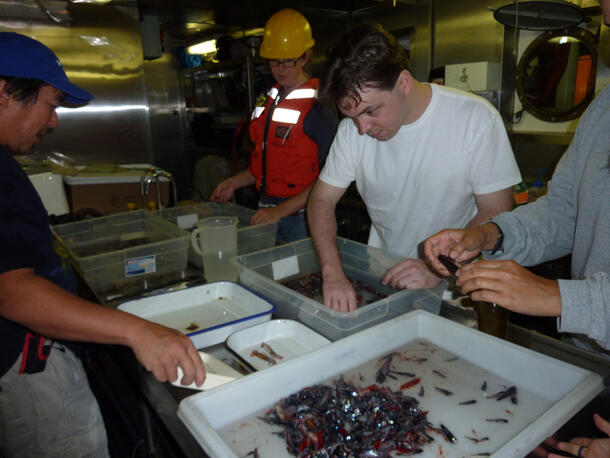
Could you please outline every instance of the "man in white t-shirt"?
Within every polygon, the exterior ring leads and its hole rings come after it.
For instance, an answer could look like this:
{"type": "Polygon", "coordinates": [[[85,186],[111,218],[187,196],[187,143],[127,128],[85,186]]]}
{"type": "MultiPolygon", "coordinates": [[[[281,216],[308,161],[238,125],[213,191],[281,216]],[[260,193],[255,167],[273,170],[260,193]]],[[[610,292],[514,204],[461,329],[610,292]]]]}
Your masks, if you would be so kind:
{"type": "Polygon", "coordinates": [[[341,122],[324,167],[313,189],[308,203],[309,225],[322,269],[324,305],[345,313],[356,309],[355,292],[343,271],[336,243],[335,207],[351,182],[355,180],[372,222],[368,244],[408,258],[391,268],[383,278],[383,283],[399,288],[420,289],[435,286],[441,279],[426,266],[420,245],[426,238],[445,227],[468,227],[478,225],[496,215],[512,208],[512,186],[520,182],[521,178],[503,123],[497,111],[484,99],[455,89],[421,83],[414,79],[409,70],[410,65],[404,51],[392,36],[378,25],[368,24],[352,29],[332,50],[319,92],[320,96],[333,99],[346,118],[341,122]]]}

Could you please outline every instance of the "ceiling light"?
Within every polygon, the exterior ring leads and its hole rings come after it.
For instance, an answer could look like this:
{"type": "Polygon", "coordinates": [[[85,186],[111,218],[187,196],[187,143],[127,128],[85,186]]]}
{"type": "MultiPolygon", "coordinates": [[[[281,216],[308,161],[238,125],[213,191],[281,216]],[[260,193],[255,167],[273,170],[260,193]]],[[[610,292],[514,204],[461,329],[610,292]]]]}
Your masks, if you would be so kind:
{"type": "Polygon", "coordinates": [[[214,39],[212,40],[204,41],[188,47],[186,51],[190,54],[209,54],[213,53],[217,51],[216,44],[216,40],[214,39]]]}

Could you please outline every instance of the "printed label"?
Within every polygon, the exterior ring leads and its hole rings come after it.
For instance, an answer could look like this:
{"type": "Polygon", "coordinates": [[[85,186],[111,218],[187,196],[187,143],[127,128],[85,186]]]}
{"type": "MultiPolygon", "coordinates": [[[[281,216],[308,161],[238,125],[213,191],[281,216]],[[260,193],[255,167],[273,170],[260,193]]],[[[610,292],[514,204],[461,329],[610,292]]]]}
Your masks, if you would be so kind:
{"type": "Polygon", "coordinates": [[[142,257],[129,259],[125,261],[125,276],[129,277],[146,274],[153,273],[156,271],[156,256],[154,255],[142,257]]]}

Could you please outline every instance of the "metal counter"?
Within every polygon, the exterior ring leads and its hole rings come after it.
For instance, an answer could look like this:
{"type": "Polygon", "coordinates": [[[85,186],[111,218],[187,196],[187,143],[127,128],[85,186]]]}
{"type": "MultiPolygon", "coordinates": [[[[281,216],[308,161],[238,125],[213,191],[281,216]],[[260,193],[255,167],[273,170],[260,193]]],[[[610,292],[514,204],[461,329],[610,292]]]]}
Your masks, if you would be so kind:
{"type": "MultiPolygon", "coordinates": [[[[138,444],[142,456],[175,457],[207,457],[205,453],[177,416],[178,405],[182,399],[198,392],[190,389],[176,387],[168,383],[160,383],[147,371],[141,367],[129,349],[115,346],[96,346],[89,355],[91,360],[89,365],[100,365],[95,372],[96,385],[103,385],[108,392],[117,382],[115,374],[122,374],[131,389],[129,395],[136,404],[134,411],[138,417],[137,422],[142,438],[138,444]]],[[[610,411],[610,363],[601,357],[545,335],[509,323],[507,335],[507,340],[532,350],[600,374],[605,380],[605,390],[583,408],[554,435],[561,440],[568,440],[577,435],[592,436],[596,433],[590,419],[595,411],[607,418],[610,411]]],[[[172,282],[157,289],[143,290],[139,296],[165,293],[206,283],[199,271],[188,270],[177,274],[172,282]]],[[[476,316],[472,310],[444,301],[441,306],[440,316],[473,328],[477,327],[476,316]]],[[[250,373],[254,370],[244,363],[222,343],[202,349],[244,374],[250,373]]],[[[98,302],[113,308],[134,297],[119,297],[111,295],[97,298],[98,302]]],[[[132,456],[138,456],[135,449],[132,456]]],[[[125,391],[124,387],[118,389],[125,391]]]]}

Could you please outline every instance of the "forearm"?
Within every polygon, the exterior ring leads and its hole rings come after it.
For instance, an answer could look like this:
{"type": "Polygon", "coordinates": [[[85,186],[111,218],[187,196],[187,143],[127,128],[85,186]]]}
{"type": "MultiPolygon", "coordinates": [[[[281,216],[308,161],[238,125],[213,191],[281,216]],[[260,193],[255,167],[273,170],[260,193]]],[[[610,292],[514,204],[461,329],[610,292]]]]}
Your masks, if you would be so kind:
{"type": "Polygon", "coordinates": [[[582,280],[558,280],[561,297],[561,319],[558,324],[559,331],[585,334],[606,349],[610,351],[610,276],[605,272],[598,272],[582,280]]]}
{"type": "Polygon", "coordinates": [[[305,207],[309,196],[313,187],[313,182],[310,185],[298,194],[278,204],[276,208],[280,213],[282,217],[290,216],[296,213],[305,207]]]}
{"type": "Polygon", "coordinates": [[[488,194],[480,195],[475,195],[478,210],[474,217],[470,220],[466,226],[466,228],[470,228],[478,226],[482,224],[495,216],[505,212],[511,211],[513,207],[512,188],[508,188],[503,190],[488,194]]]}
{"type": "Polygon", "coordinates": [[[51,337],[69,340],[83,340],[101,343],[109,343],[127,345],[134,341],[136,333],[146,327],[146,322],[134,316],[117,310],[106,308],[82,299],[64,290],[53,283],[35,274],[30,269],[21,269],[0,275],[0,315],[12,321],[19,323],[37,333],[51,337]]]}
{"type": "Polygon", "coordinates": [[[329,276],[332,277],[344,275],[336,242],[337,226],[335,216],[335,206],[321,198],[317,198],[314,193],[310,199],[307,208],[307,216],[309,227],[318,256],[321,267],[323,277],[329,276]]]}
{"type": "Polygon", "coordinates": [[[242,172],[227,179],[230,183],[233,189],[236,190],[248,186],[256,184],[256,177],[247,169],[242,172]]]}

